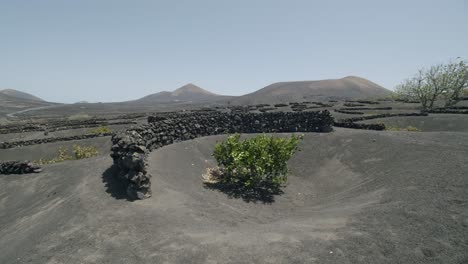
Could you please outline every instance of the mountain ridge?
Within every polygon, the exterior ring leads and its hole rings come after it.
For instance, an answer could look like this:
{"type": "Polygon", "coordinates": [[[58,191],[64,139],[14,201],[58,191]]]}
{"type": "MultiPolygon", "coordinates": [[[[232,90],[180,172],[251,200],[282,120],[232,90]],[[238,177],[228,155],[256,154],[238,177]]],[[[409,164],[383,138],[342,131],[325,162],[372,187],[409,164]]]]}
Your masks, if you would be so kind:
{"type": "Polygon", "coordinates": [[[1,91],[0,89],[0,94],[3,94],[8,96],[11,97],[20,98],[18,99],[44,102],[46,101],[34,95],[28,93],[13,89],[2,89],[1,91]]]}
{"type": "Polygon", "coordinates": [[[348,76],[338,79],[313,80],[281,82],[276,82],[254,92],[235,98],[231,103],[238,104],[280,103],[309,100],[314,101],[324,101],[334,99],[355,99],[375,97],[384,97],[389,95],[393,92],[377,84],[364,78],[356,76],[348,76]]]}
{"type": "Polygon", "coordinates": [[[182,86],[173,91],[163,91],[145,96],[141,98],[132,102],[148,103],[153,102],[165,103],[176,102],[194,102],[215,101],[220,100],[226,97],[226,96],[216,94],[206,90],[192,83],[187,84],[182,86]]]}

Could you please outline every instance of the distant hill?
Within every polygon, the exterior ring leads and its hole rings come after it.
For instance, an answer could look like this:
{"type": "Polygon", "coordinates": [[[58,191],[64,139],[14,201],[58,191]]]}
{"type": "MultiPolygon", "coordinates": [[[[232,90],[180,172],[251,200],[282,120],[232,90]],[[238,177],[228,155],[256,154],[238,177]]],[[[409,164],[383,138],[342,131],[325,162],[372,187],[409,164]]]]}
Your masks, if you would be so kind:
{"type": "Polygon", "coordinates": [[[56,103],[47,102],[33,95],[19,91],[11,89],[6,89],[4,90],[0,90],[0,116],[30,108],[43,107],[54,105],[56,105],[56,103]]]}
{"type": "Polygon", "coordinates": [[[0,94],[5,95],[16,98],[21,99],[33,101],[44,101],[44,100],[31,94],[27,93],[12,89],[2,89],[4,90],[0,90],[0,94]]]}
{"type": "Polygon", "coordinates": [[[248,104],[271,103],[307,101],[324,101],[334,99],[352,99],[376,97],[382,97],[390,95],[392,92],[386,89],[381,86],[363,78],[352,76],[339,79],[335,79],[311,81],[280,82],[269,85],[255,92],[238,97],[231,101],[235,104],[248,104]]]}
{"type": "Polygon", "coordinates": [[[183,86],[171,92],[167,91],[164,91],[149,95],[137,100],[132,101],[138,103],[162,103],[183,102],[187,102],[196,103],[216,101],[221,100],[227,98],[227,96],[218,95],[203,89],[195,85],[190,83],[183,86]]]}

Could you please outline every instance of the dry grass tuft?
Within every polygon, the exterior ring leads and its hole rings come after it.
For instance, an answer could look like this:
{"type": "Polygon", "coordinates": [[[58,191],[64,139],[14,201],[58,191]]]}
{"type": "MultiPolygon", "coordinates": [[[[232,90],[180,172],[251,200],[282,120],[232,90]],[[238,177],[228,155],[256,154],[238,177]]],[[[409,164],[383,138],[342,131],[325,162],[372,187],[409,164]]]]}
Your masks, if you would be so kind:
{"type": "Polygon", "coordinates": [[[202,180],[204,183],[213,184],[220,183],[222,179],[223,175],[221,171],[218,167],[213,167],[215,168],[208,167],[210,168],[207,168],[205,173],[203,174],[202,175],[202,180]]]}
{"type": "Polygon", "coordinates": [[[389,131],[404,131],[417,132],[421,131],[421,130],[413,126],[402,127],[392,126],[386,126],[386,128],[385,129],[389,131]]]}

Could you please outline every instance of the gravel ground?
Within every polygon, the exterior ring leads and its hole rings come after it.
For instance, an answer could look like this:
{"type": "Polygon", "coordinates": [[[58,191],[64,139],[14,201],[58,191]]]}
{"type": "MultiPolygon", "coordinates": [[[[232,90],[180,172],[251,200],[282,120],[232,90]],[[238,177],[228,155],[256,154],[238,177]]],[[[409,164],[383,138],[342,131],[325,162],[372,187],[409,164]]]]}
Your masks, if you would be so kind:
{"type": "Polygon", "coordinates": [[[403,128],[410,126],[415,127],[422,131],[455,131],[468,132],[468,115],[464,114],[431,114],[428,116],[419,116],[399,117],[395,117],[376,119],[361,121],[363,123],[383,123],[388,126],[403,128]]]}
{"type": "MultiPolygon", "coordinates": [[[[37,139],[59,137],[63,137],[79,135],[90,134],[93,129],[100,128],[98,127],[93,127],[89,128],[80,128],[63,130],[53,131],[49,131],[48,135],[46,136],[43,131],[35,131],[18,133],[0,134],[0,142],[5,141],[5,142],[16,141],[32,140],[37,139]]],[[[102,125],[109,128],[113,132],[122,130],[128,128],[134,124],[124,125],[102,125]]]]}
{"type": "Polygon", "coordinates": [[[69,154],[71,154],[72,145],[76,144],[82,146],[92,146],[96,147],[100,155],[110,155],[110,149],[112,145],[110,136],[105,137],[101,137],[79,140],[67,141],[33,145],[13,148],[9,149],[0,149],[0,160],[27,160],[31,161],[38,160],[42,158],[52,158],[58,156],[58,150],[63,147],[69,150],[69,154]]]}
{"type": "Polygon", "coordinates": [[[153,152],[150,157],[150,171],[153,175],[153,198],[132,202],[127,201],[122,186],[116,181],[111,159],[107,156],[48,165],[43,173],[28,175],[0,175],[0,263],[458,263],[468,263],[468,164],[466,159],[468,150],[468,134],[459,132],[421,132],[363,131],[337,128],[333,133],[324,134],[314,133],[306,134],[301,144],[301,150],[290,161],[291,173],[283,194],[264,199],[251,200],[204,187],[200,179],[203,172],[214,163],[210,155],[216,142],[226,136],[214,136],[174,144],[153,152]]]}

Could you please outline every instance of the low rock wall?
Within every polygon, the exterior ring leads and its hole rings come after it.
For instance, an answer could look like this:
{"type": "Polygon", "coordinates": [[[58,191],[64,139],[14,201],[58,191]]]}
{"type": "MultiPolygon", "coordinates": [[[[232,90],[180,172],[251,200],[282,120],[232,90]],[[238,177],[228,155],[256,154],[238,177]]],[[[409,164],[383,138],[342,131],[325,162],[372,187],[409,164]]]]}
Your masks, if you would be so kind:
{"type": "Polygon", "coordinates": [[[148,164],[147,158],[150,151],[173,143],[205,136],[230,133],[271,133],[294,132],[330,132],[334,121],[329,112],[325,111],[292,113],[285,112],[265,113],[222,113],[218,112],[206,113],[172,114],[153,116],[148,117],[148,125],[141,125],[115,134],[112,138],[112,151],[111,155],[119,171],[119,177],[127,183],[127,195],[132,199],[144,199],[151,196],[151,175],[147,172],[148,164]]]}
{"type": "Polygon", "coordinates": [[[0,174],[16,174],[37,173],[41,171],[42,171],[41,167],[34,164],[28,161],[0,161],[0,174]]]}

